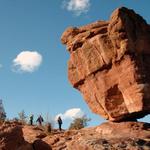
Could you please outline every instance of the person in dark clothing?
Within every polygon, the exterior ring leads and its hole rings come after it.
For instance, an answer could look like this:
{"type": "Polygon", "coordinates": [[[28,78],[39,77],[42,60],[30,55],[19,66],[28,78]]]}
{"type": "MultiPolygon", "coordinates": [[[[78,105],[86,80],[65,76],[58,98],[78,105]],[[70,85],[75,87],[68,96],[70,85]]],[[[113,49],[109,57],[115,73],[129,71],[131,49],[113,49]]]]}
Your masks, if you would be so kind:
{"type": "Polygon", "coordinates": [[[41,115],[37,118],[36,122],[38,122],[41,127],[43,121],[44,121],[43,117],[41,115]]]}
{"type": "Polygon", "coordinates": [[[62,130],[61,125],[62,127],[62,120],[60,116],[59,116],[57,120],[59,127],[60,132],[62,130]]]}
{"type": "Polygon", "coordinates": [[[33,125],[33,119],[34,115],[33,114],[30,116],[30,120],[28,121],[30,121],[30,125],[33,125]]]}

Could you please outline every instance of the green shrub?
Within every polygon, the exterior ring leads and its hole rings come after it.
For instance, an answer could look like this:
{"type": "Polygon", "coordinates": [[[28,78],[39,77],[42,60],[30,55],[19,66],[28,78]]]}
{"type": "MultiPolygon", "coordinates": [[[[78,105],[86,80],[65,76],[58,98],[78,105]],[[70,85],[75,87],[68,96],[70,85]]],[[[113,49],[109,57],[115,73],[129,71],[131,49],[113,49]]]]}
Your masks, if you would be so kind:
{"type": "Polygon", "coordinates": [[[26,119],[27,117],[23,109],[22,111],[18,113],[19,119],[20,122],[24,124],[26,123],[26,119]]]}
{"type": "Polygon", "coordinates": [[[88,124],[87,123],[92,119],[85,117],[87,116],[84,116],[80,118],[75,118],[72,123],[71,123],[69,128],[70,130],[74,129],[78,130],[87,126],[88,124]]]}
{"type": "Polygon", "coordinates": [[[0,120],[1,122],[5,121],[6,117],[6,115],[3,105],[2,100],[0,100],[0,120]]]}

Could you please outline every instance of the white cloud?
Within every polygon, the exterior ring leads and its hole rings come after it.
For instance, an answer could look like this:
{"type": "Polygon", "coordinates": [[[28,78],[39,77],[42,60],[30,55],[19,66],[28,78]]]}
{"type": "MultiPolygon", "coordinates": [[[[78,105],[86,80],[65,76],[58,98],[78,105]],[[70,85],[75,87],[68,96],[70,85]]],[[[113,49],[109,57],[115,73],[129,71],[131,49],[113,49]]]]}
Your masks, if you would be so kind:
{"type": "Polygon", "coordinates": [[[35,51],[22,51],[22,52],[17,55],[17,56],[13,61],[13,70],[21,72],[30,72],[30,73],[36,70],[41,65],[42,61],[42,55],[35,51]]]}
{"type": "Polygon", "coordinates": [[[75,15],[79,16],[80,15],[83,13],[87,13],[90,7],[90,0],[64,0],[64,4],[63,2],[64,8],[65,8],[69,11],[71,11],[75,13],[75,15]]]}
{"type": "Polygon", "coordinates": [[[68,110],[63,114],[61,113],[56,116],[55,119],[56,121],[59,115],[60,116],[61,116],[62,119],[65,120],[67,119],[72,120],[76,118],[79,118],[84,116],[85,115],[83,111],[79,108],[73,108],[68,110]]]}

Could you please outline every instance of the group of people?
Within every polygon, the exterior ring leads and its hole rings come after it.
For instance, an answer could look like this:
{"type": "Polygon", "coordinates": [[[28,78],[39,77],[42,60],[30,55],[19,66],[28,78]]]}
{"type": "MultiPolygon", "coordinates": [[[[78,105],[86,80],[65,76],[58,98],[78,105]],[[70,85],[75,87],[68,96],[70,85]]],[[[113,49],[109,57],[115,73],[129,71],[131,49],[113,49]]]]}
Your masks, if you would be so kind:
{"type": "MultiPolygon", "coordinates": [[[[36,121],[36,123],[37,121],[40,126],[43,124],[41,123],[45,121],[44,120],[42,116],[40,114],[36,121]]],[[[62,121],[61,117],[59,116],[57,119],[58,124],[60,132],[62,129],[61,127],[63,122],[62,121]]],[[[34,115],[32,114],[30,117],[30,121],[29,119],[30,125],[34,125],[33,124],[34,115]]]]}

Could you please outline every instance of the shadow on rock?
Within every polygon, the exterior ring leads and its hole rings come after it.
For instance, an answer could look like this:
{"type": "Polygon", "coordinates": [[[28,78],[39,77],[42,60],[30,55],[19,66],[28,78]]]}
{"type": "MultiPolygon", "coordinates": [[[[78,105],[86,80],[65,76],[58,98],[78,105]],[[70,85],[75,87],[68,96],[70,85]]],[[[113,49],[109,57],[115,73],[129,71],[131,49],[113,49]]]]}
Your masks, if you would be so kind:
{"type": "Polygon", "coordinates": [[[33,149],[36,150],[52,150],[52,148],[45,142],[39,139],[37,140],[35,140],[32,145],[33,145],[33,149]]]}

